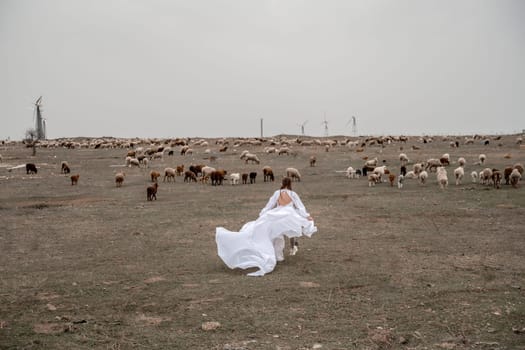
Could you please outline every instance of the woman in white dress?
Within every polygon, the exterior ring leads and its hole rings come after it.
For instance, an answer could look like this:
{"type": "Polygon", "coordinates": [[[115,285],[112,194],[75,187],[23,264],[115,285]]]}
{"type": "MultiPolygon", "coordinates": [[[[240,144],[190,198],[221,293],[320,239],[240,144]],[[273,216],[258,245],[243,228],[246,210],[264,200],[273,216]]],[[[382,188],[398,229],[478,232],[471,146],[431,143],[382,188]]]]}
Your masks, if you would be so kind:
{"type": "Polygon", "coordinates": [[[239,268],[245,269],[257,267],[259,270],[248,274],[248,276],[262,276],[274,270],[277,261],[284,260],[285,235],[290,238],[292,249],[290,254],[295,255],[298,248],[294,238],[305,235],[309,237],[318,230],[312,218],[306,210],[298,195],[291,188],[291,179],[285,176],[280,190],[275,191],[265,207],[261,211],[257,220],[246,223],[239,232],[233,232],[221,227],[216,227],[216,240],[219,256],[230,269],[239,268]]]}

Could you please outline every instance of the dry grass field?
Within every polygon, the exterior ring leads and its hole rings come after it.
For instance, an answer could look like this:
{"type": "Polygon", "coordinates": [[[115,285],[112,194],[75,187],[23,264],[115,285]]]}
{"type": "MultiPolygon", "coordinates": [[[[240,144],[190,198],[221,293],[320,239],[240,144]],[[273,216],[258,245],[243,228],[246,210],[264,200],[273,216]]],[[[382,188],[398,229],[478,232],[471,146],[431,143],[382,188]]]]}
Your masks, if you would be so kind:
{"type": "Polygon", "coordinates": [[[499,189],[470,182],[470,172],[486,167],[502,169],[517,162],[525,163],[525,150],[515,143],[516,135],[509,135],[486,146],[480,141],[454,148],[437,136],[432,143],[422,143],[413,137],[405,144],[366,147],[360,154],[342,145],[325,152],[324,146],[292,146],[296,156],[265,154],[262,146],[242,146],[220,154],[212,139],[209,146],[219,158],[210,164],[202,147],[194,147],[194,155],[176,155],[151,162],[149,169],[114,167],[123,164],[126,149],[38,149],[35,157],[23,146],[0,146],[3,161],[0,165],[0,349],[11,349],[453,349],[525,349],[525,194],[522,181],[517,189],[505,184],[499,189]],[[320,230],[311,238],[302,238],[297,256],[287,256],[271,274],[258,278],[245,276],[248,271],[228,269],[217,256],[214,236],[217,225],[236,231],[247,221],[255,219],[273,191],[277,189],[285,167],[298,167],[303,180],[293,184],[320,230]],[[347,179],[342,171],[350,165],[361,168],[364,156],[377,157],[398,174],[400,145],[413,163],[449,153],[453,164],[447,167],[449,187],[441,191],[432,172],[426,185],[407,179],[402,190],[384,183],[369,188],[366,178],[347,179]],[[156,201],[145,201],[150,170],[189,164],[208,164],[234,172],[258,171],[256,184],[215,186],[184,182],[178,176],[175,183],[160,182],[156,201]],[[452,174],[459,156],[467,158],[466,175],[462,185],[456,186],[452,174]],[[77,186],[72,186],[68,177],[60,173],[60,162],[66,159],[80,178],[77,186]],[[38,175],[26,175],[24,168],[8,172],[7,168],[33,161],[39,168],[38,175]],[[258,155],[262,164],[246,164],[238,158],[244,148],[258,155]],[[277,175],[275,183],[263,183],[262,166],[271,165],[277,175]],[[115,187],[114,174],[121,169],[127,173],[122,188],[115,187]],[[480,152],[487,155],[486,166],[474,165],[480,152]],[[309,156],[317,155],[317,166],[309,167],[309,156]],[[205,331],[206,322],[218,322],[215,329],[205,331]]]}

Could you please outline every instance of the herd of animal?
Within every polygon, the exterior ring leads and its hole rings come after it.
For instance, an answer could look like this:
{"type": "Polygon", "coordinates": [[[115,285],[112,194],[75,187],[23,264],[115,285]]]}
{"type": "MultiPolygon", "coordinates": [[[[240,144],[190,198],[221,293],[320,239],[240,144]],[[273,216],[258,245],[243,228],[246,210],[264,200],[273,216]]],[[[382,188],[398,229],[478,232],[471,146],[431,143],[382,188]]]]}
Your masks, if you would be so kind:
{"type": "MultiPolygon", "coordinates": [[[[415,179],[423,186],[427,183],[430,174],[435,173],[437,185],[444,190],[449,184],[447,168],[454,163],[458,165],[453,171],[456,185],[461,185],[465,175],[466,157],[459,157],[455,163],[451,161],[450,156],[447,152],[441,156],[411,163],[406,153],[399,153],[399,160],[399,175],[394,174],[393,167],[383,160],[381,166],[378,157],[371,159],[364,157],[365,163],[358,167],[348,167],[345,172],[349,179],[367,178],[369,188],[381,183],[388,183],[402,189],[406,180],[415,179]]],[[[148,201],[156,200],[160,179],[164,182],[175,182],[176,177],[182,177],[185,183],[199,183],[220,186],[227,180],[231,185],[254,184],[258,175],[257,171],[233,172],[203,164],[191,164],[187,168],[182,164],[172,167],[165,167],[162,172],[154,169],[149,172],[150,183],[146,188],[146,197],[148,201]]],[[[141,147],[139,142],[111,140],[113,147],[128,148],[124,161],[124,167],[152,168],[157,160],[164,161],[165,157],[173,156],[176,151],[182,156],[192,155],[196,147],[206,148],[202,153],[211,163],[217,159],[208,147],[211,141],[197,140],[190,145],[188,139],[176,139],[167,144],[152,143],[149,147],[141,147]]],[[[294,140],[283,138],[276,140],[244,139],[233,141],[233,149],[243,146],[263,146],[266,141],[268,145],[262,151],[267,154],[286,155],[298,155],[292,146],[322,146],[327,153],[335,146],[344,146],[357,153],[363,152],[366,146],[384,147],[393,143],[406,144],[408,137],[399,136],[397,137],[373,137],[362,140],[294,140]]],[[[473,183],[478,182],[483,185],[491,185],[499,189],[503,180],[508,185],[517,188],[524,171],[522,163],[515,163],[502,169],[487,167],[478,172],[473,170],[470,174],[473,183]]],[[[110,148],[107,141],[99,141],[95,143],[83,144],[51,141],[44,147],[89,148],[110,148]]],[[[259,165],[261,162],[259,156],[252,151],[245,150],[240,153],[239,159],[244,162],[259,165]]],[[[61,164],[61,173],[70,176],[71,186],[78,185],[80,174],[71,174],[71,166],[64,160],[61,164]]],[[[282,175],[289,177],[296,181],[301,181],[301,174],[296,167],[287,167],[282,175]]],[[[275,181],[274,170],[268,165],[261,168],[264,182],[275,181]]],[[[115,187],[122,187],[127,176],[123,170],[114,175],[115,187]]],[[[215,141],[220,153],[228,151],[230,143],[225,139],[219,139],[215,141]]],[[[477,140],[488,146],[490,142],[489,138],[465,138],[464,145],[471,144],[477,140]]],[[[26,163],[26,174],[36,174],[39,168],[33,163],[26,163]]],[[[484,166],[488,160],[486,154],[480,154],[474,165],[484,166]]],[[[313,154],[309,159],[309,167],[316,167],[317,157],[313,154]]],[[[418,142],[425,143],[433,142],[432,138],[419,138],[418,142]]],[[[459,144],[458,140],[450,142],[450,147],[457,148],[459,144]]],[[[412,145],[411,150],[419,150],[420,146],[412,145]]],[[[518,136],[516,143],[521,145],[522,139],[518,136]]],[[[496,136],[493,140],[500,140],[496,136]]]]}
{"type": "MultiPolygon", "coordinates": [[[[397,185],[399,189],[403,188],[405,179],[417,179],[422,186],[426,184],[430,173],[435,172],[437,182],[441,189],[445,189],[449,184],[447,171],[446,167],[451,164],[450,157],[448,153],[443,154],[440,158],[432,158],[421,162],[417,162],[412,165],[412,170],[407,171],[407,166],[409,159],[405,153],[401,153],[399,156],[400,163],[399,168],[399,174],[397,177],[397,185]]],[[[507,166],[503,170],[487,167],[478,172],[472,170],[471,175],[472,184],[478,182],[483,185],[491,185],[497,189],[501,189],[501,182],[504,178],[506,185],[511,185],[516,188],[523,175],[524,167],[522,163],[516,163],[511,166],[507,166]]],[[[361,169],[355,169],[351,166],[346,169],[346,177],[355,179],[361,176],[367,176],[369,188],[379,183],[388,181],[392,187],[394,186],[396,175],[390,171],[386,165],[378,166],[378,157],[366,161],[364,165],[361,169]]],[[[465,169],[466,161],[464,157],[459,157],[457,161],[458,167],[453,170],[456,185],[461,185],[465,174],[465,169]]],[[[487,158],[485,154],[480,154],[478,157],[479,161],[474,164],[478,165],[484,165],[487,158]]]]}

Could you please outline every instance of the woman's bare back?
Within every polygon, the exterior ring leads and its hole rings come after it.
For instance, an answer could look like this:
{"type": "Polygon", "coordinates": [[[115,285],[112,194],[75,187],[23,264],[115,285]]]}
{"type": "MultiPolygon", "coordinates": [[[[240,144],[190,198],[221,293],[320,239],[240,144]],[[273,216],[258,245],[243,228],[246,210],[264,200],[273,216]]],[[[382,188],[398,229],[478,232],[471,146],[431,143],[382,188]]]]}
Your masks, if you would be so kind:
{"type": "Polygon", "coordinates": [[[279,206],[283,206],[287,205],[293,201],[286,191],[280,191],[279,197],[277,201],[279,206]]]}

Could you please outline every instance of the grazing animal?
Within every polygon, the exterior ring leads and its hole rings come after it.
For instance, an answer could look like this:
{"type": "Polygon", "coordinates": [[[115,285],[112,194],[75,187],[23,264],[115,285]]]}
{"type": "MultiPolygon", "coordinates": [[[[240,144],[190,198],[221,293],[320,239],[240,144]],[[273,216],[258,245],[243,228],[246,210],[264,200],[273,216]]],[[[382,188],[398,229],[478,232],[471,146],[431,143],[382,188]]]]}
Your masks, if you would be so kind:
{"type": "Polygon", "coordinates": [[[218,169],[218,170],[212,172],[210,176],[211,180],[211,185],[213,186],[222,185],[224,178],[227,173],[227,171],[222,169],[218,169]]]}
{"type": "Polygon", "coordinates": [[[478,179],[478,173],[476,171],[472,171],[471,174],[472,183],[477,183],[478,179]]]}
{"type": "Polygon", "coordinates": [[[195,173],[196,176],[202,175],[202,168],[205,166],[201,164],[199,165],[190,165],[189,170],[195,173]]]}
{"type": "Polygon", "coordinates": [[[438,167],[443,166],[443,165],[439,159],[428,159],[426,163],[425,170],[427,170],[430,172],[431,172],[434,170],[438,171],[437,170],[438,167]]]}
{"type": "Polygon", "coordinates": [[[125,175],[125,173],[123,172],[120,173],[120,172],[115,175],[116,188],[117,187],[121,187],[124,181],[125,175]]]}
{"type": "Polygon", "coordinates": [[[250,184],[254,184],[256,182],[257,172],[250,172],[249,175],[250,180],[250,184]]]}
{"type": "Polygon", "coordinates": [[[161,176],[160,172],[154,170],[153,169],[150,173],[151,182],[157,182],[158,178],[161,176]]]}
{"type": "Polygon", "coordinates": [[[368,186],[370,187],[375,186],[375,184],[380,182],[380,179],[378,175],[374,173],[368,175],[368,186]]]}
{"type": "Polygon", "coordinates": [[[445,168],[441,166],[439,168],[438,166],[436,170],[437,176],[437,180],[439,185],[441,189],[445,189],[448,185],[448,181],[447,172],[445,168]]]}
{"type": "Polygon", "coordinates": [[[518,170],[518,172],[522,175],[523,175],[524,169],[523,165],[519,163],[515,163],[517,164],[514,164],[513,168],[518,170]]]}
{"type": "Polygon", "coordinates": [[[310,159],[310,166],[313,167],[315,166],[316,162],[316,158],[315,156],[311,156],[310,159]]]}
{"type": "Polygon", "coordinates": [[[240,178],[240,174],[238,173],[233,173],[229,175],[230,179],[230,181],[231,185],[235,185],[239,184],[240,178]]]}
{"type": "Polygon", "coordinates": [[[481,184],[490,185],[490,183],[492,179],[492,174],[493,172],[491,168],[486,168],[479,172],[479,181],[481,184]]]}
{"type": "Polygon", "coordinates": [[[68,162],[64,161],[62,161],[61,164],[61,173],[65,174],[69,174],[70,172],[70,168],[68,162]]]}
{"type": "Polygon", "coordinates": [[[37,168],[35,164],[33,163],[27,163],[26,166],[26,174],[37,174],[37,168]]]}
{"type": "Polygon", "coordinates": [[[464,165],[465,167],[466,162],[465,158],[461,157],[459,159],[458,157],[458,162],[459,166],[463,167],[464,165]]]}
{"type": "Polygon", "coordinates": [[[413,166],[413,172],[417,175],[422,171],[424,167],[422,163],[415,163],[413,166]]]}
{"type": "Polygon", "coordinates": [[[374,159],[368,160],[365,162],[365,167],[376,167],[378,163],[378,159],[376,156],[374,159]]]}
{"type": "Polygon", "coordinates": [[[266,165],[263,169],[263,178],[264,182],[270,181],[273,182],[274,180],[274,175],[273,170],[271,167],[267,166],[266,165]]]}
{"type": "Polygon", "coordinates": [[[464,176],[464,168],[461,166],[454,170],[454,173],[456,181],[456,186],[461,184],[461,182],[464,176]]]}
{"type": "Polygon", "coordinates": [[[74,175],[73,175],[70,177],[71,181],[71,185],[77,185],[78,183],[78,182],[80,175],[78,174],[74,175]]]}
{"type": "Polygon", "coordinates": [[[502,174],[499,170],[495,169],[493,169],[492,177],[492,181],[495,189],[500,189],[501,180],[502,178],[502,174]]]}
{"type": "Polygon", "coordinates": [[[172,181],[175,182],[176,173],[176,169],[169,167],[164,169],[164,175],[163,182],[167,181],[166,180],[167,178],[168,182],[172,181]]]}
{"type": "Polygon", "coordinates": [[[220,152],[226,152],[226,151],[228,148],[228,146],[224,146],[220,148],[219,151],[220,152]]]}
{"type": "Polygon", "coordinates": [[[297,169],[295,168],[290,168],[292,167],[285,169],[285,173],[287,177],[291,178],[292,182],[294,180],[301,181],[301,175],[297,169]]]}
{"type": "Polygon", "coordinates": [[[512,187],[516,188],[518,187],[518,183],[520,180],[522,176],[518,169],[516,168],[511,172],[510,177],[510,183],[512,186],[512,187]]]}
{"type": "Polygon", "coordinates": [[[514,169],[513,167],[505,167],[503,175],[505,180],[505,184],[508,185],[510,184],[510,175],[514,169]]]}
{"type": "Polygon", "coordinates": [[[481,154],[478,156],[479,162],[482,166],[486,160],[486,156],[485,154],[481,154]]]}
{"type": "Polygon", "coordinates": [[[182,175],[184,172],[184,165],[178,165],[177,167],[176,165],[176,170],[177,176],[182,176],[182,175]]]}
{"type": "Polygon", "coordinates": [[[394,182],[396,177],[395,174],[390,173],[388,177],[389,178],[390,186],[392,187],[394,186],[394,182]]]}
{"type": "Polygon", "coordinates": [[[249,174],[245,173],[244,172],[241,176],[242,180],[242,184],[247,184],[247,182],[249,174]]]}
{"type": "Polygon", "coordinates": [[[426,183],[427,178],[428,180],[428,175],[427,171],[423,170],[418,174],[418,178],[420,182],[420,184],[425,185],[426,183]]]}
{"type": "Polygon", "coordinates": [[[401,175],[405,176],[407,172],[406,166],[401,166],[400,171],[400,175],[401,175]]]}
{"type": "Polygon", "coordinates": [[[347,178],[359,178],[359,175],[357,175],[357,171],[351,166],[349,166],[346,171],[346,174],[347,178]]]}
{"type": "Polygon", "coordinates": [[[158,187],[158,183],[156,182],[151,185],[147,187],[147,199],[148,201],[152,201],[153,199],[157,200],[156,194],[157,194],[158,187]]]}
{"type": "Polygon", "coordinates": [[[246,153],[242,155],[240,159],[244,159],[247,164],[249,160],[250,161],[253,163],[260,164],[260,161],[258,157],[254,154],[248,153],[246,153]]]}
{"type": "Polygon", "coordinates": [[[193,181],[193,182],[197,182],[197,176],[193,171],[189,170],[187,171],[185,171],[184,182],[188,182],[189,183],[193,181]]]}

